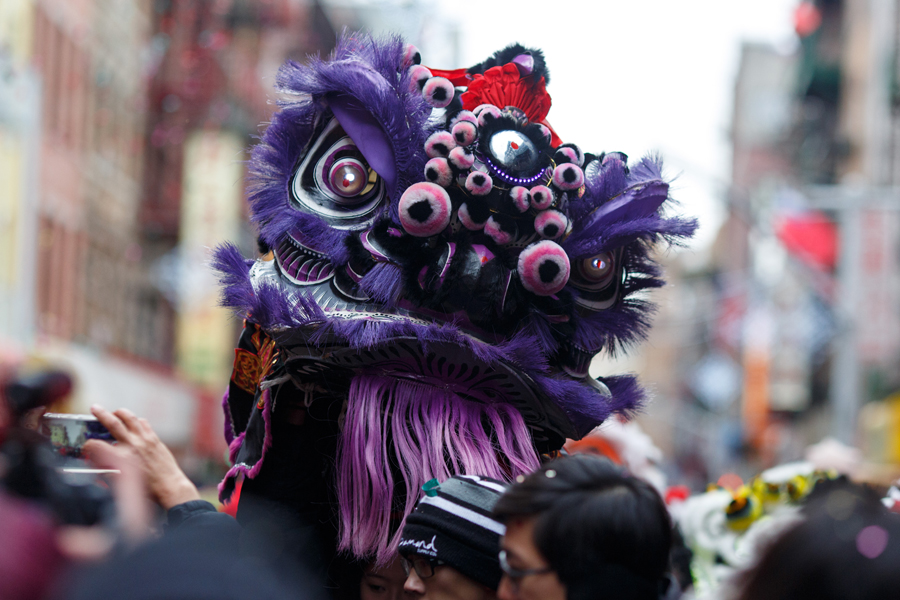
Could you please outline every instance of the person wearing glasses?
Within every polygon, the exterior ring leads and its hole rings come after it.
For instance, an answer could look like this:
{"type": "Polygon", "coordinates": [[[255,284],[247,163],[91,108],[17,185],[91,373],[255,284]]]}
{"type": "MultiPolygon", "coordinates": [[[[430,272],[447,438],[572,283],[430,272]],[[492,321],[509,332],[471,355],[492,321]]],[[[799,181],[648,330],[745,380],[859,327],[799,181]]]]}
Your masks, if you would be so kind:
{"type": "Polygon", "coordinates": [[[407,575],[404,589],[422,600],[491,600],[496,598],[496,591],[501,578],[499,555],[500,548],[499,541],[505,530],[505,526],[490,515],[507,484],[495,480],[474,476],[454,476],[439,484],[434,479],[423,487],[427,492],[407,519],[402,531],[398,551],[403,560],[407,575]]]}
{"type": "Polygon", "coordinates": [[[679,597],[680,590],[667,573],[672,533],[670,519],[664,502],[649,483],[629,475],[606,459],[589,455],[575,455],[552,460],[511,486],[495,505],[493,515],[507,526],[501,541],[500,563],[503,573],[497,595],[500,600],[583,600],[595,598],[607,600],[656,600],[679,597]]]}

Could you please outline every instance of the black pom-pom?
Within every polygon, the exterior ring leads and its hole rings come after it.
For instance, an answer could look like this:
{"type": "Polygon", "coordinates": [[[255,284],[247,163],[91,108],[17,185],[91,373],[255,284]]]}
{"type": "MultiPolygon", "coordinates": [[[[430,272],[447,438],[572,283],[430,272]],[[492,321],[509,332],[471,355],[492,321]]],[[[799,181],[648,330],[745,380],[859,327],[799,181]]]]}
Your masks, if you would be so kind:
{"type": "Polygon", "coordinates": [[[516,43],[494,53],[491,57],[484,61],[469,68],[467,72],[471,74],[482,74],[493,66],[502,66],[510,62],[517,56],[521,54],[530,54],[534,61],[533,71],[530,77],[536,82],[543,76],[546,84],[550,84],[550,79],[549,72],[545,63],[543,52],[538,49],[527,48],[517,43],[516,43]]]}

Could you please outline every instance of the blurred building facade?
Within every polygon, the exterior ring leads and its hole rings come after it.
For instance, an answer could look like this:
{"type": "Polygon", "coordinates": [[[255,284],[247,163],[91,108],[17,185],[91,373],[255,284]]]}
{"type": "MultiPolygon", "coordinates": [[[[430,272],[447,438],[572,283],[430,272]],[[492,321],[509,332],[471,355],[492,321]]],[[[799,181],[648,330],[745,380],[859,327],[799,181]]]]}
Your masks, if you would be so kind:
{"type": "Polygon", "coordinates": [[[705,436],[684,426],[674,449],[676,459],[686,465],[703,461],[711,474],[732,470],[747,476],[771,464],[802,458],[805,447],[829,436],[865,449],[876,479],[892,478],[900,459],[900,417],[893,404],[880,402],[900,386],[900,207],[898,146],[900,129],[900,3],[895,0],[819,0],[801,3],[794,14],[798,43],[794,52],[756,44],[744,44],[736,82],[732,128],[732,178],[727,199],[729,214],[715,243],[709,267],[687,275],[686,283],[700,311],[690,321],[692,350],[682,354],[684,415],[710,430],[705,436]]]}
{"type": "Polygon", "coordinates": [[[269,101],[275,73],[284,59],[332,49],[336,36],[319,4],[307,0],[225,1],[5,0],[0,6],[0,218],[0,358],[7,363],[26,362],[66,367],[76,376],[77,392],[69,409],[82,412],[92,403],[127,407],[149,418],[165,441],[203,455],[221,455],[221,418],[217,397],[227,382],[238,321],[216,306],[215,280],[204,265],[209,248],[225,240],[239,242],[250,255],[256,246],[244,215],[243,189],[245,149],[275,108],[269,101]]]}

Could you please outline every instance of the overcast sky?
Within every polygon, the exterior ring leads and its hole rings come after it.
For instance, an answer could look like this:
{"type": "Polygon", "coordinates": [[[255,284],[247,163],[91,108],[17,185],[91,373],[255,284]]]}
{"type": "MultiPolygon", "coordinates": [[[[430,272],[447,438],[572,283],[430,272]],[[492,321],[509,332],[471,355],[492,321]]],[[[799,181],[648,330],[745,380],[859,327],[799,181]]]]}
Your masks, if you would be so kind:
{"type": "Polygon", "coordinates": [[[459,22],[461,65],[435,65],[424,55],[425,63],[435,67],[467,66],[481,61],[494,51],[514,41],[544,49],[552,80],[548,89],[554,101],[548,119],[564,140],[574,142],[589,151],[621,150],[634,160],[651,150],[662,153],[670,174],[680,174],[673,191],[687,211],[702,218],[698,247],[705,247],[711,241],[723,212],[718,201],[731,172],[728,129],[731,116],[734,84],[742,41],[767,42],[788,52],[793,49],[792,13],[799,0],[643,0],[551,1],[438,0],[443,19],[459,22]]]}

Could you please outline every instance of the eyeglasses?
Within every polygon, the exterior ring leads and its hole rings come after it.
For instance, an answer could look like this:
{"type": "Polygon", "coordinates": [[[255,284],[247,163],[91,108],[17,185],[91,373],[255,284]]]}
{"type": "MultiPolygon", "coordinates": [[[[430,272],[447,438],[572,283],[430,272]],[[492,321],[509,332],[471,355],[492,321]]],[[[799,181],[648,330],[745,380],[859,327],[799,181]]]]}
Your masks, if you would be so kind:
{"type": "Polygon", "coordinates": [[[542,574],[552,572],[553,568],[549,566],[539,568],[527,569],[517,569],[510,566],[508,562],[507,553],[504,549],[499,552],[499,560],[501,569],[506,576],[510,579],[514,591],[518,591],[519,585],[522,579],[528,576],[542,574]]]}
{"type": "Polygon", "coordinates": [[[410,558],[402,557],[402,564],[407,577],[413,569],[420,579],[426,579],[433,576],[435,567],[445,565],[443,561],[433,558],[413,554],[410,558]]]}

